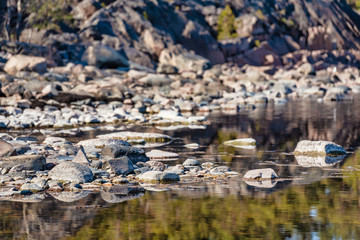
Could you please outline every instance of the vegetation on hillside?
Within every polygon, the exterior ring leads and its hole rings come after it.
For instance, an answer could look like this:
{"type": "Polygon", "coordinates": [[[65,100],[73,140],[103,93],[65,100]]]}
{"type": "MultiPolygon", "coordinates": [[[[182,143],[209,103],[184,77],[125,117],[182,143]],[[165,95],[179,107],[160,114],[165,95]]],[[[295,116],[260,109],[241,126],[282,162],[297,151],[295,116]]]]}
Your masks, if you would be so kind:
{"type": "Polygon", "coordinates": [[[217,39],[220,40],[235,38],[238,36],[236,31],[235,16],[232,10],[229,5],[226,5],[226,6],[222,11],[218,19],[218,29],[217,33],[218,33],[217,39]]]}

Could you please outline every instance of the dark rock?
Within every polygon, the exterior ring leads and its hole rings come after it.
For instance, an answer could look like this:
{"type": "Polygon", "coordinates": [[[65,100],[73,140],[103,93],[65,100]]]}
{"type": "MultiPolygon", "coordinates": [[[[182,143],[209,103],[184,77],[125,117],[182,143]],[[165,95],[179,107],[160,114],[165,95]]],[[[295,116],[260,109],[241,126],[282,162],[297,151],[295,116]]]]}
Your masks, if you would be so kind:
{"type": "Polygon", "coordinates": [[[135,165],[138,162],[145,162],[149,160],[149,158],[145,155],[145,151],[142,149],[137,148],[129,146],[111,144],[111,145],[104,146],[101,152],[101,155],[103,159],[109,159],[118,158],[123,156],[127,156],[135,165]]]}
{"type": "Polygon", "coordinates": [[[117,203],[126,201],[138,198],[144,195],[145,189],[141,187],[123,186],[113,186],[109,188],[103,188],[101,192],[101,196],[104,201],[111,203],[117,203]]]}

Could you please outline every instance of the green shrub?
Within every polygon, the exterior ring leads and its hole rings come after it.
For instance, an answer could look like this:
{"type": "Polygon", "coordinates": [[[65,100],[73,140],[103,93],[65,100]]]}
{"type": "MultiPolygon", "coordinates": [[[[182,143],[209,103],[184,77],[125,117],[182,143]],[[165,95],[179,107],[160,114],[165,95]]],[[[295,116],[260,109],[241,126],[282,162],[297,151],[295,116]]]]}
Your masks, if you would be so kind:
{"type": "Polygon", "coordinates": [[[29,19],[29,24],[40,29],[50,29],[60,31],[60,27],[59,24],[62,23],[66,24],[72,28],[74,22],[72,14],[70,12],[70,0],[29,0],[24,7],[25,14],[32,16],[29,19]]]}
{"type": "Polygon", "coordinates": [[[217,40],[229,39],[238,37],[236,30],[235,17],[235,16],[232,10],[229,5],[226,5],[226,6],[222,11],[219,17],[218,22],[217,40]]]}

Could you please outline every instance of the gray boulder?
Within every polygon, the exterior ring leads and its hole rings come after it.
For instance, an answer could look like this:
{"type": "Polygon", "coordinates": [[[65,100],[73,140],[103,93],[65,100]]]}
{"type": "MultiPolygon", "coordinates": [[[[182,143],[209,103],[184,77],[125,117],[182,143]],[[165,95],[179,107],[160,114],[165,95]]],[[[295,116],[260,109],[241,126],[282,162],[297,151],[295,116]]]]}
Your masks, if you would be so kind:
{"type": "Polygon", "coordinates": [[[0,139],[0,157],[2,157],[15,156],[16,154],[16,149],[9,143],[5,141],[0,139]]]}
{"type": "Polygon", "coordinates": [[[115,50],[107,46],[103,45],[98,45],[96,46],[92,46],[88,47],[82,57],[82,61],[86,62],[90,65],[94,65],[100,68],[107,68],[128,67],[129,65],[128,60],[123,56],[115,50]]]}
{"type": "Polygon", "coordinates": [[[63,162],[56,166],[51,170],[49,171],[48,175],[51,179],[61,181],[67,181],[81,183],[91,182],[93,179],[93,174],[90,168],[86,166],[79,163],[69,162],[63,162]]]}
{"type": "Polygon", "coordinates": [[[117,175],[126,175],[133,172],[134,170],[134,166],[131,160],[126,156],[118,158],[116,158],[108,160],[104,162],[103,168],[105,171],[105,169],[117,175]]]}
{"type": "Polygon", "coordinates": [[[101,155],[103,159],[112,159],[121,157],[126,156],[135,164],[138,162],[145,162],[149,160],[149,158],[145,155],[145,151],[142,149],[137,148],[129,146],[111,144],[104,147],[103,148],[101,152],[101,155]]]}
{"type": "Polygon", "coordinates": [[[74,159],[71,161],[87,165],[90,165],[91,163],[89,159],[88,159],[84,149],[81,145],[80,148],[74,159]]]}

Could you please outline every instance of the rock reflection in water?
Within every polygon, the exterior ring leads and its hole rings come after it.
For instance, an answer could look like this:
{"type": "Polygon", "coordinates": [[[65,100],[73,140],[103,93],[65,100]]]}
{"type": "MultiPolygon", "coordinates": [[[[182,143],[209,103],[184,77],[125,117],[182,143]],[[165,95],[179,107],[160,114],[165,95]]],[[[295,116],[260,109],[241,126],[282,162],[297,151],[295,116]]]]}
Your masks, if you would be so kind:
{"type": "Polygon", "coordinates": [[[120,186],[112,186],[114,187],[107,188],[103,188],[100,194],[103,200],[109,203],[118,203],[131,200],[142,197],[143,196],[145,191],[144,189],[140,187],[120,186]]]}
{"type": "Polygon", "coordinates": [[[71,192],[67,191],[59,192],[49,192],[50,195],[56,199],[63,202],[74,202],[86,197],[90,194],[90,191],[86,191],[82,190],[78,192],[71,192]]]}
{"type": "Polygon", "coordinates": [[[250,186],[261,188],[272,188],[276,186],[277,182],[278,181],[269,180],[265,180],[263,181],[245,181],[247,185],[248,184],[250,186]]]}
{"type": "Polygon", "coordinates": [[[333,166],[344,159],[346,155],[336,156],[327,156],[329,155],[323,156],[312,156],[300,155],[296,155],[295,158],[297,162],[300,166],[307,167],[329,167],[333,166]]]}

